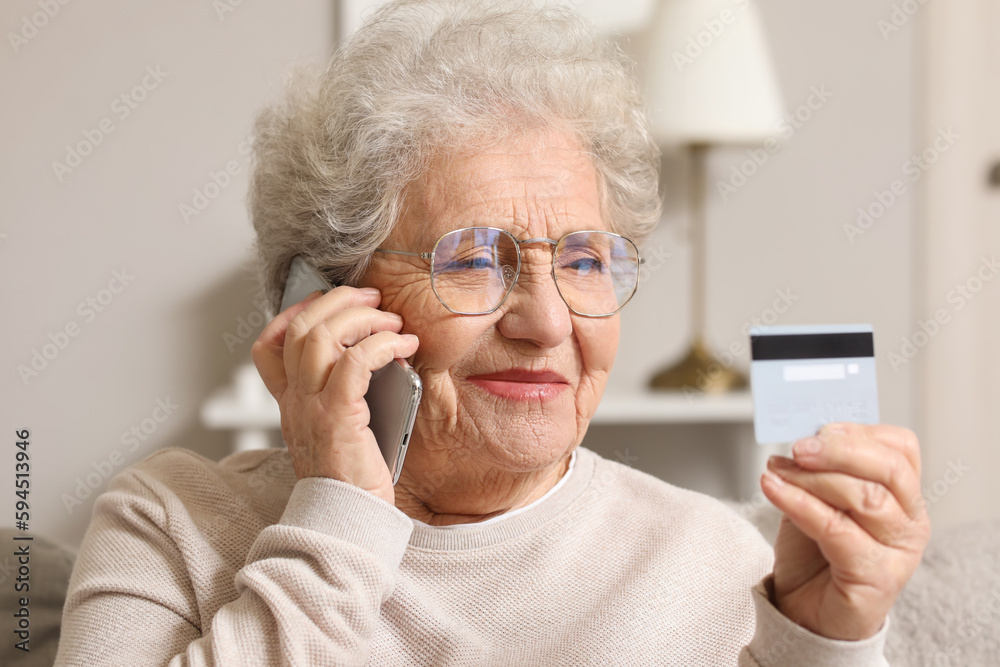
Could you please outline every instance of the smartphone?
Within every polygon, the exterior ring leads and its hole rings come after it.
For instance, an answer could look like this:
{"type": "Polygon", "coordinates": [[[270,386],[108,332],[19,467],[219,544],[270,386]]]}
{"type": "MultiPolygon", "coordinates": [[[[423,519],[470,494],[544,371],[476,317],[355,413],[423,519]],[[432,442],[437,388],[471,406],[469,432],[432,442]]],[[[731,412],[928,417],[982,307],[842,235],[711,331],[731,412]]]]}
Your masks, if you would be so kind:
{"type": "MultiPolygon", "coordinates": [[[[369,427],[373,433],[391,474],[393,486],[397,483],[400,475],[422,394],[422,385],[419,376],[404,359],[396,359],[373,373],[365,399],[370,412],[369,427]]],[[[299,302],[316,290],[328,291],[334,287],[301,256],[297,255],[292,260],[286,281],[281,308],[282,312],[292,305],[299,302]]]]}

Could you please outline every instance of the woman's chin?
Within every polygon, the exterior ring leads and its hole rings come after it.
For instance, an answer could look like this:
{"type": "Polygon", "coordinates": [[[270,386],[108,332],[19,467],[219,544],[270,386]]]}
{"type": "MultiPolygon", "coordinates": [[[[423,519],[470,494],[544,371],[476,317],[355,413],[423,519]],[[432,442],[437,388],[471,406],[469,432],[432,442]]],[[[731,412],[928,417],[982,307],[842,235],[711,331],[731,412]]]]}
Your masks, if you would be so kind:
{"type": "Polygon", "coordinates": [[[455,392],[445,401],[439,400],[435,391],[426,393],[418,415],[418,427],[415,432],[409,457],[415,460],[419,457],[444,458],[449,463],[433,462],[432,469],[439,469],[442,465],[461,466],[474,461],[477,468],[484,466],[514,473],[540,470],[559,462],[580,440],[580,425],[576,395],[570,386],[539,399],[531,400],[519,395],[513,398],[501,396],[466,381],[454,384],[455,392]],[[462,406],[456,414],[455,405],[462,406]],[[442,448],[441,443],[452,443],[442,448]]]}
{"type": "Polygon", "coordinates": [[[484,397],[480,400],[466,402],[466,415],[475,421],[479,433],[493,435],[485,440],[497,465],[508,470],[522,472],[542,469],[560,461],[577,442],[578,427],[576,407],[571,390],[544,401],[508,400],[484,397]]]}
{"type": "Polygon", "coordinates": [[[547,442],[540,442],[541,438],[537,435],[530,436],[531,440],[519,437],[513,434],[509,440],[486,445],[492,450],[491,454],[497,468],[506,470],[511,473],[522,473],[543,470],[561,461],[572,447],[572,441],[556,441],[550,438],[547,442]]]}

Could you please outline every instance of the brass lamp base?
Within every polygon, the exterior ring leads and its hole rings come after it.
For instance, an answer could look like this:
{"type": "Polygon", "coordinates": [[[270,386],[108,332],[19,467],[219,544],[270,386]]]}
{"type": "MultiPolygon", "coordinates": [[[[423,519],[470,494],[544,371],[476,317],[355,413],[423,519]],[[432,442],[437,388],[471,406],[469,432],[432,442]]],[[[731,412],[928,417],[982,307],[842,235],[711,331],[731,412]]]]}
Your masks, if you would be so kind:
{"type": "Polygon", "coordinates": [[[718,361],[700,338],[696,338],[688,352],[682,360],[672,366],[657,373],[650,379],[649,387],[655,390],[674,390],[679,391],[685,389],[711,393],[721,393],[748,388],[749,383],[747,377],[738,371],[730,368],[718,361]]]}

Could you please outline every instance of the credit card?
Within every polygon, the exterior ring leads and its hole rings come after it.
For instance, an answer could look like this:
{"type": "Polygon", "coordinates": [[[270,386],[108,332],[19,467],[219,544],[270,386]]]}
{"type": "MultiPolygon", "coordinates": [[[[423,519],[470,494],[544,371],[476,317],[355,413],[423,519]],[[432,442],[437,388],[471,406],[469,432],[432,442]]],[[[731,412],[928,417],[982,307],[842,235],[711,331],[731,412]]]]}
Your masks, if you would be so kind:
{"type": "Polygon", "coordinates": [[[879,423],[878,398],[874,352],[873,327],[868,324],[845,324],[841,325],[802,325],[758,326],[749,328],[751,343],[751,385],[754,413],[755,438],[758,444],[786,443],[816,434],[823,425],[834,422],[879,423]]]}

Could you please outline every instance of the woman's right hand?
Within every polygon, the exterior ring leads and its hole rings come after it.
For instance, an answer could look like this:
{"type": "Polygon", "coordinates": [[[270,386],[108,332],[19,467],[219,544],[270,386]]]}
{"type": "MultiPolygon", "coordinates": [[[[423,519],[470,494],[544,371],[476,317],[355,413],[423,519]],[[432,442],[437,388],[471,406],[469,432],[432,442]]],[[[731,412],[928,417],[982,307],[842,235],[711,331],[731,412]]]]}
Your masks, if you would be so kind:
{"type": "Polygon", "coordinates": [[[417,351],[418,338],[411,334],[399,334],[404,322],[397,314],[376,309],[381,297],[377,289],[341,286],[322,294],[318,291],[280,313],[265,327],[251,349],[252,359],[267,388],[278,403],[281,416],[281,429],[297,478],[328,477],[360,487],[394,504],[392,478],[372,432],[368,427],[370,412],[364,399],[372,373],[397,358],[407,358],[417,351]]]}

